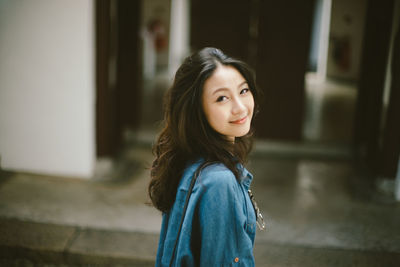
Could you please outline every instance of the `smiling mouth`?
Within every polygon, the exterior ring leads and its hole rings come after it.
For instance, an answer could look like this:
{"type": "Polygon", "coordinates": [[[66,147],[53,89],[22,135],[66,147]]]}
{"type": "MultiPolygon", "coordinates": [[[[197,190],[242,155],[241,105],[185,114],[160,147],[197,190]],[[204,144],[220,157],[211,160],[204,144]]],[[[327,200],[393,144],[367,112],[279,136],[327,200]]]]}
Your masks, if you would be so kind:
{"type": "Polygon", "coordinates": [[[245,123],[247,119],[247,114],[246,116],[240,119],[235,121],[231,121],[231,123],[236,124],[241,124],[245,123]]]}

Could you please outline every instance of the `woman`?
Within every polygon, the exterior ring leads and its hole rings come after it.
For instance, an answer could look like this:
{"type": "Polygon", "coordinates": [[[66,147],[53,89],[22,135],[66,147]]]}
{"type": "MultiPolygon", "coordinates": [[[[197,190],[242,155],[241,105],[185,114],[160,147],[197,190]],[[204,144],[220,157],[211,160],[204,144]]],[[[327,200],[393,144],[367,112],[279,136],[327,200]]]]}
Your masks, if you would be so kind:
{"type": "Polygon", "coordinates": [[[185,59],[177,72],[173,84],[166,95],[164,127],[154,147],[156,158],[153,163],[149,188],[149,194],[154,206],[163,212],[163,218],[157,255],[156,266],[254,266],[253,248],[256,228],[255,207],[252,203],[248,191],[253,176],[243,167],[251,147],[251,122],[258,105],[258,94],[252,72],[245,63],[227,56],[215,48],[205,48],[185,59]]]}

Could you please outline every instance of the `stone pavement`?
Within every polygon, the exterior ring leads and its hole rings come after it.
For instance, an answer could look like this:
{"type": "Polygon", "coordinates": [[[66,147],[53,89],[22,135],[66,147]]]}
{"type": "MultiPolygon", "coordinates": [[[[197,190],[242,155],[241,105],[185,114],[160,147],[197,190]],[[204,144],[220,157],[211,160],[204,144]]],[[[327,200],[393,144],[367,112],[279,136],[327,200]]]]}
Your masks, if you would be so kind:
{"type": "MultiPolygon", "coordinates": [[[[262,143],[258,143],[247,168],[254,174],[253,190],[258,203],[268,221],[268,230],[257,233],[255,252],[257,266],[400,266],[400,205],[392,201],[390,197],[378,194],[367,178],[367,174],[360,172],[344,152],[332,149],[329,153],[302,147],[280,148],[265,150],[262,143]]],[[[0,266],[154,266],[161,216],[159,212],[148,205],[146,189],[149,178],[149,168],[152,158],[148,146],[136,145],[124,151],[122,159],[113,166],[113,172],[97,172],[95,179],[85,180],[19,173],[1,173],[0,182],[0,266]]]]}

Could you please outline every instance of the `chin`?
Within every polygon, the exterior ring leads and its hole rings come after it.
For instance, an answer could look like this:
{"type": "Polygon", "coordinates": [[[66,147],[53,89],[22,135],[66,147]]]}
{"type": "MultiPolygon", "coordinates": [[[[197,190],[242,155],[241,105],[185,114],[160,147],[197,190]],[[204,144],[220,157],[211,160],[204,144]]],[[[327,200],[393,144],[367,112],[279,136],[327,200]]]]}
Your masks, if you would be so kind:
{"type": "Polygon", "coordinates": [[[250,129],[246,129],[248,130],[237,132],[239,133],[235,134],[235,137],[242,137],[249,133],[250,129]]]}

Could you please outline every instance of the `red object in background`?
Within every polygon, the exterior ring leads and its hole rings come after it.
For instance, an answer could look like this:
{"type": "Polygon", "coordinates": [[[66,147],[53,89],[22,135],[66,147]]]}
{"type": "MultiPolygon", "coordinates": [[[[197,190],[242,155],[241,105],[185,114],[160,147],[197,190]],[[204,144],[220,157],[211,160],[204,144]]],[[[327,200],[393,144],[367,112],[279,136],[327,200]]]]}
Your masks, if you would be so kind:
{"type": "Polygon", "coordinates": [[[167,39],[166,30],[164,25],[160,19],[154,19],[150,20],[147,26],[147,29],[151,34],[154,38],[154,45],[156,49],[157,52],[161,52],[163,50],[167,47],[167,39]]]}
{"type": "Polygon", "coordinates": [[[345,71],[349,71],[349,70],[351,66],[351,58],[350,60],[351,52],[351,47],[350,40],[348,36],[345,36],[341,37],[336,37],[332,38],[333,42],[333,58],[335,63],[339,68],[340,70],[345,71]]]}

